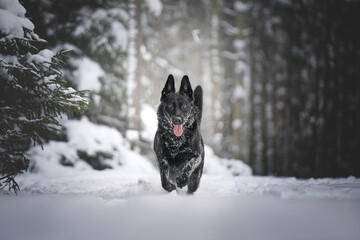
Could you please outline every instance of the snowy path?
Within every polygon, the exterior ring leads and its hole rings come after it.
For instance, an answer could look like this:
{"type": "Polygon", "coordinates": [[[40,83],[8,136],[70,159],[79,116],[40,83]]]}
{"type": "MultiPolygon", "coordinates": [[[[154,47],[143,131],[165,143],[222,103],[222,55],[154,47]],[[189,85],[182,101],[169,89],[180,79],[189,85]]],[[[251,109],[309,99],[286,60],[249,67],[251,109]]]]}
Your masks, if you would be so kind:
{"type": "Polygon", "coordinates": [[[19,184],[23,188],[18,197],[12,196],[2,196],[0,207],[0,231],[5,239],[25,239],[29,240],[54,239],[275,239],[360,239],[360,179],[351,178],[343,179],[300,180],[293,178],[254,177],[231,177],[207,175],[203,176],[201,186],[194,196],[178,195],[175,191],[169,194],[163,191],[157,175],[144,176],[138,175],[121,176],[116,170],[100,172],[91,171],[54,177],[34,174],[19,177],[19,184]]]}
{"type": "MultiPolygon", "coordinates": [[[[170,195],[162,189],[158,175],[144,175],[138,174],[124,175],[122,171],[110,170],[100,172],[96,171],[75,172],[77,174],[68,174],[57,176],[50,176],[39,174],[28,174],[24,176],[20,176],[18,180],[22,190],[19,195],[37,195],[41,194],[52,195],[91,195],[106,200],[128,199],[134,197],[147,196],[170,195]]],[[[341,199],[356,199],[360,200],[360,179],[353,178],[331,179],[319,179],[299,180],[295,178],[260,177],[248,176],[236,177],[209,175],[203,175],[200,187],[194,197],[210,197],[214,196],[218,197],[235,196],[268,196],[282,199],[295,198],[300,198],[311,199],[318,198],[341,199]]],[[[169,194],[171,195],[177,195],[175,191],[169,194]]]]}

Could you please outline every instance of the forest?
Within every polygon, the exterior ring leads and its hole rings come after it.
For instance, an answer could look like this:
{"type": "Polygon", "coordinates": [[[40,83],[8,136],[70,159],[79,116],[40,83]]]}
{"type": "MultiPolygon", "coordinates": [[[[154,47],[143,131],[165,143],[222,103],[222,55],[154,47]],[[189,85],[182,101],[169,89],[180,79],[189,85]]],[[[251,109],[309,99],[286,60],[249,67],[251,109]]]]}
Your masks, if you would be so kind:
{"type": "Polygon", "coordinates": [[[360,48],[360,0],[354,0],[122,0],[0,0],[0,239],[54,240],[75,239],[155,239],[159,240],[296,239],[358,240],[360,235],[360,48]],[[157,111],[166,118],[164,110],[175,105],[159,105],[161,97],[179,99],[193,116],[183,124],[168,121],[167,132],[158,120],[157,111]],[[156,159],[153,147],[155,134],[159,126],[167,136],[165,145],[157,144],[157,158],[167,144],[174,146],[170,152],[173,162],[171,166],[163,159],[156,159]],[[179,95],[166,93],[173,90],[172,77],[167,89],[163,89],[170,73],[175,79],[176,90],[182,85],[179,95]],[[198,85],[203,86],[192,93],[185,75],[189,78],[193,90],[198,85]],[[188,144],[191,133],[196,137],[188,144]],[[199,129],[200,121],[203,146],[199,129]]]}
{"type": "MultiPolygon", "coordinates": [[[[157,124],[155,119],[148,119],[144,112],[154,112],[159,104],[161,90],[169,74],[174,74],[177,87],[183,75],[188,75],[193,86],[202,85],[204,90],[204,116],[202,131],[206,143],[218,156],[229,159],[240,159],[251,167],[254,174],[260,175],[308,177],[337,177],[360,176],[360,33],[358,29],[360,1],[272,0],[268,1],[216,0],[212,1],[138,0],[65,0],[61,1],[28,0],[20,2],[27,12],[22,22],[24,31],[22,36],[9,37],[5,23],[6,14],[2,13],[0,50],[1,58],[0,111],[1,181],[11,181],[16,174],[25,170],[36,171],[36,161],[32,163],[30,154],[23,154],[35,145],[43,145],[52,141],[65,142],[70,140],[63,125],[65,114],[78,120],[85,116],[91,123],[108,126],[117,130],[129,141],[132,149],[154,162],[155,158],[152,149],[153,135],[147,130],[157,124]],[[39,85],[18,81],[8,82],[9,75],[19,79],[37,79],[39,85]],[[35,51],[47,48],[36,55],[35,51]]],[[[110,168],[103,160],[111,158],[107,153],[78,151],[75,158],[84,160],[96,169],[110,168]]],[[[65,166],[72,166],[75,160],[63,153],[58,161],[65,166]]],[[[5,11],[5,0],[0,6],[5,11]]]]}

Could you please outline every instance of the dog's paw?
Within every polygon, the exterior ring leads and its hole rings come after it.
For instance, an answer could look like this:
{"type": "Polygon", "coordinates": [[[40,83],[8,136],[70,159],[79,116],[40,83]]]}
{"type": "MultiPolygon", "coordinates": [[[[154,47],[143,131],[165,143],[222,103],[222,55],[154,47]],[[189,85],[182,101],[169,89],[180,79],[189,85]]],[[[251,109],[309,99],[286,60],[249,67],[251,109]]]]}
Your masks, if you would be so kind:
{"type": "Polygon", "coordinates": [[[166,191],[170,192],[176,189],[176,186],[172,184],[169,182],[165,183],[163,183],[162,186],[166,191]]]}
{"type": "Polygon", "coordinates": [[[176,179],[176,183],[177,187],[182,188],[187,185],[188,179],[188,177],[184,174],[182,175],[176,179]]]}

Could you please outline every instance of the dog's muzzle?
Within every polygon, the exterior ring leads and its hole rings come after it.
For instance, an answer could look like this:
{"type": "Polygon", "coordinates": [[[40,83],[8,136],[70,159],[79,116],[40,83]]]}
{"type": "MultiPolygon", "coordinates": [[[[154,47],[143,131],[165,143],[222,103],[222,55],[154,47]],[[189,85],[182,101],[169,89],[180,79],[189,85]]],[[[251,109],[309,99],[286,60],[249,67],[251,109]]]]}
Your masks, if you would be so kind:
{"type": "Polygon", "coordinates": [[[181,117],[177,116],[176,115],[173,119],[173,131],[176,136],[179,137],[183,134],[183,119],[181,117]]]}
{"type": "Polygon", "coordinates": [[[174,117],[173,118],[173,124],[175,125],[179,125],[183,123],[183,119],[181,117],[177,116],[176,116],[174,117]]]}

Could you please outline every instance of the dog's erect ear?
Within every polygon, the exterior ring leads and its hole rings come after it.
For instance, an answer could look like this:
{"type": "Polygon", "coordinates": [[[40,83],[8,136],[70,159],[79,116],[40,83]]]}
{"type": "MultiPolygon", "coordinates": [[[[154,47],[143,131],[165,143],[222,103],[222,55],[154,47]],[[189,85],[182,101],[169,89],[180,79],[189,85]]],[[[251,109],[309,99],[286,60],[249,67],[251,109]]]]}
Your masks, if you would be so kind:
{"type": "Polygon", "coordinates": [[[192,100],[193,98],[193,92],[189,79],[187,75],[184,75],[181,81],[180,91],[179,89],[180,94],[184,94],[191,98],[192,100]]]}
{"type": "Polygon", "coordinates": [[[160,100],[163,100],[163,97],[167,94],[173,92],[175,92],[174,78],[172,74],[171,73],[168,77],[167,81],[162,91],[161,98],[160,100]]]}

